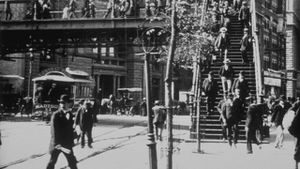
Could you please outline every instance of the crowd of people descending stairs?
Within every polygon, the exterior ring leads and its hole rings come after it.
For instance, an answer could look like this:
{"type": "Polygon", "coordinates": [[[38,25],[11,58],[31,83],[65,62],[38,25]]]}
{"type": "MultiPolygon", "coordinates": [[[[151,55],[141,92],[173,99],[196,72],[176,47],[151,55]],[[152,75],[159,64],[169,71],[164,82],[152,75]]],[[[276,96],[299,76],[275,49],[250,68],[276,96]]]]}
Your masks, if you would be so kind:
{"type": "MultiPolygon", "coordinates": [[[[238,73],[238,77],[234,79],[236,70],[234,68],[231,64],[231,54],[234,47],[239,48],[241,61],[239,64],[246,66],[253,64],[248,57],[252,51],[252,43],[253,39],[249,32],[251,31],[250,10],[247,1],[242,1],[236,0],[230,1],[214,0],[208,2],[207,14],[211,16],[213,24],[210,31],[215,34],[214,43],[214,53],[216,57],[213,57],[212,61],[216,65],[221,62],[222,64],[219,68],[218,74],[220,77],[222,86],[222,90],[219,90],[217,79],[213,70],[208,71],[207,78],[204,79],[202,85],[202,94],[206,99],[206,111],[208,117],[213,113],[215,109],[219,112],[222,130],[223,140],[227,139],[230,146],[236,146],[239,130],[238,125],[245,115],[246,106],[250,104],[250,101],[254,101],[253,97],[250,93],[250,90],[248,82],[245,77],[246,72],[242,70],[238,73]],[[240,38],[240,43],[231,43],[232,38],[240,38]],[[223,96],[221,100],[217,99],[219,95],[223,96]],[[235,23],[235,27],[231,27],[233,23],[235,23]],[[237,27],[236,23],[241,24],[237,27]],[[242,31],[244,35],[240,35],[242,31]]],[[[246,139],[250,141],[250,135],[246,132],[246,139]]],[[[255,140],[255,142],[259,144],[262,140],[255,140]]]]}
{"type": "MultiPolygon", "coordinates": [[[[248,1],[234,0],[230,1],[218,0],[208,0],[207,14],[211,16],[213,23],[211,32],[216,34],[214,44],[214,52],[217,56],[213,67],[219,69],[212,69],[208,70],[207,77],[203,81],[202,86],[202,96],[206,98],[205,119],[209,118],[213,114],[215,109],[217,110],[219,119],[221,123],[222,136],[224,140],[228,140],[229,145],[236,147],[241,127],[241,121],[246,118],[245,123],[246,149],[248,154],[252,154],[252,147],[251,143],[255,143],[261,148],[260,144],[265,136],[268,137],[269,133],[269,125],[265,125],[263,116],[271,117],[268,123],[275,126],[277,134],[274,147],[280,150],[283,146],[283,126],[288,123],[285,117],[291,112],[300,111],[300,98],[287,98],[282,94],[278,99],[270,95],[267,99],[263,94],[261,97],[262,103],[257,103],[257,98],[250,93],[255,93],[250,84],[245,78],[246,72],[241,67],[236,79],[235,77],[236,70],[231,64],[231,59],[235,59],[235,66],[247,67],[250,69],[249,73],[254,72],[253,63],[251,63],[253,38],[250,33],[251,27],[250,16],[250,10],[248,5],[248,1]],[[222,83],[222,92],[220,92],[218,85],[218,77],[214,75],[217,70],[222,83]],[[236,55],[240,58],[241,62],[236,62],[236,55]],[[238,55],[236,50],[239,49],[238,55]],[[236,43],[237,39],[240,43],[236,43]],[[231,43],[233,40],[235,43],[231,43]]],[[[300,141],[297,141],[295,159],[298,163],[300,148],[300,141]]],[[[248,74],[250,81],[254,81],[255,76],[248,74]]]]}

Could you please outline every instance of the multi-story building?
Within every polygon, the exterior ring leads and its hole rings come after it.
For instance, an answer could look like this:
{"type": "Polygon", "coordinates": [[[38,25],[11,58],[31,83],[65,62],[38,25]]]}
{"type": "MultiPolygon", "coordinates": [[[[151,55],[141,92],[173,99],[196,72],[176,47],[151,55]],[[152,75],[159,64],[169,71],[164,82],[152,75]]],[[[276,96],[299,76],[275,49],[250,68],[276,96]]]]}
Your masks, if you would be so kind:
{"type": "Polygon", "coordinates": [[[288,0],[286,6],[286,17],[287,21],[286,38],[286,57],[287,81],[287,96],[292,97],[299,97],[300,95],[300,58],[299,60],[300,50],[299,46],[300,42],[300,1],[298,0],[288,0]]]}
{"type": "MultiPolygon", "coordinates": [[[[110,14],[105,20],[103,17],[106,11],[107,1],[95,0],[96,14],[95,18],[87,18],[81,17],[81,10],[84,6],[83,0],[78,2],[76,12],[78,18],[65,19],[61,19],[65,2],[61,1],[52,1],[52,9],[51,13],[52,19],[45,20],[41,19],[35,20],[24,20],[26,12],[35,9],[32,4],[22,0],[20,1],[10,1],[10,5],[13,15],[12,20],[3,22],[0,39],[3,51],[10,53],[19,52],[24,61],[23,63],[25,80],[23,85],[24,93],[28,93],[27,91],[32,94],[32,79],[43,75],[50,71],[57,70],[63,70],[68,67],[71,70],[80,70],[85,72],[92,76],[95,82],[95,91],[101,88],[103,97],[106,98],[111,94],[120,97],[117,88],[144,88],[144,52],[141,46],[134,44],[134,40],[140,36],[139,28],[144,27],[152,27],[145,20],[145,16],[142,11],[140,15],[137,11],[142,5],[133,4],[133,6],[137,6],[134,11],[125,18],[116,18],[112,19],[110,14]],[[30,48],[35,49],[32,53],[33,59],[30,59],[30,48]],[[12,35],[19,38],[17,41],[11,39],[12,35]],[[32,62],[32,68],[28,65],[32,62]],[[12,51],[15,47],[16,51],[12,51]],[[10,26],[15,25],[15,27],[10,26]]],[[[164,96],[164,64],[156,62],[154,56],[150,62],[152,97],[153,100],[163,100],[164,96]]],[[[0,0],[0,9],[4,5],[6,0],[0,0]]],[[[139,97],[141,99],[145,95],[144,90],[139,97]]],[[[4,15],[1,15],[1,20],[4,20],[4,15]]]]}
{"type": "Polygon", "coordinates": [[[286,90],[285,85],[286,87],[286,67],[285,44],[286,43],[285,36],[286,27],[285,10],[285,0],[256,0],[256,10],[257,24],[259,40],[260,52],[261,57],[263,72],[264,93],[268,95],[279,96],[277,95],[285,94],[286,90]]]}

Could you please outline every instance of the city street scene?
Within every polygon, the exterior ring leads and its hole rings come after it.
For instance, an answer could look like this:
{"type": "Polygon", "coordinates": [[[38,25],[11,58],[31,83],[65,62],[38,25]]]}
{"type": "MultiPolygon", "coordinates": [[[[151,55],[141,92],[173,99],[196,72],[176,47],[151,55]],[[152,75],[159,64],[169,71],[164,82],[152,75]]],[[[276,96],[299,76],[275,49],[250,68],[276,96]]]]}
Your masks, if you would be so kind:
{"type": "Polygon", "coordinates": [[[0,169],[139,169],[224,169],[297,169],[300,161],[300,50],[300,1],[296,0],[47,0],[0,0],[0,169]]]}

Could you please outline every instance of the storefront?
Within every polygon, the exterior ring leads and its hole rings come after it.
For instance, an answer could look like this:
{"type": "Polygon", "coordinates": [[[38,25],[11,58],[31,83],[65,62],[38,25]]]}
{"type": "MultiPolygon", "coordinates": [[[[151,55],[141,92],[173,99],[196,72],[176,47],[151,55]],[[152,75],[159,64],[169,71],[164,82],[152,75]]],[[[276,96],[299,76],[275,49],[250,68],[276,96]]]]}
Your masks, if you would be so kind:
{"type": "Polygon", "coordinates": [[[266,96],[272,96],[277,98],[278,97],[281,95],[285,95],[285,77],[285,73],[279,71],[275,71],[270,69],[267,70],[269,71],[264,71],[264,92],[266,96]]]}

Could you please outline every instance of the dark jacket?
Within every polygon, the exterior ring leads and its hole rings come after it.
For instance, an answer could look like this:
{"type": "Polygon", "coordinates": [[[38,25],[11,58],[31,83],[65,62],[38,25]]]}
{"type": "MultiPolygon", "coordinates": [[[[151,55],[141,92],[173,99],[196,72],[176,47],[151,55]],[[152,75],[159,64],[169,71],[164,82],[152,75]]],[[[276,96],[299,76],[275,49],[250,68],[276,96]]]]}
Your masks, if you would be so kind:
{"type": "Polygon", "coordinates": [[[281,105],[277,104],[274,109],[273,116],[272,114],[271,122],[274,122],[276,127],[280,125],[282,125],[283,118],[285,114],[285,110],[281,105]]]}
{"type": "Polygon", "coordinates": [[[229,47],[230,46],[230,42],[229,35],[226,33],[224,37],[222,37],[221,33],[220,33],[217,38],[215,42],[215,48],[220,49],[225,49],[229,47]]]}
{"type": "Polygon", "coordinates": [[[255,128],[261,125],[262,125],[263,121],[263,114],[267,113],[267,104],[263,103],[264,104],[251,104],[248,108],[248,110],[246,114],[246,122],[245,126],[249,128],[255,128]]]}
{"type": "Polygon", "coordinates": [[[300,139],[300,109],[298,106],[298,110],[297,108],[296,113],[294,119],[293,119],[291,124],[289,128],[288,129],[289,133],[298,139],[300,139]]]}
{"type": "Polygon", "coordinates": [[[232,92],[236,91],[234,90],[236,89],[240,89],[240,95],[241,99],[245,99],[248,95],[250,91],[249,88],[248,82],[245,78],[242,82],[237,78],[236,78],[233,83],[232,88],[232,92]]]}
{"type": "Polygon", "coordinates": [[[56,145],[60,144],[62,147],[70,149],[72,148],[74,144],[73,131],[74,131],[73,128],[74,121],[73,120],[73,116],[71,112],[66,112],[67,116],[69,116],[69,119],[67,119],[65,113],[63,112],[64,111],[60,109],[53,113],[51,120],[51,135],[49,151],[53,151],[56,145]]]}
{"type": "Polygon", "coordinates": [[[250,19],[250,9],[248,7],[242,6],[240,9],[238,17],[240,20],[244,20],[249,21],[250,19]]]}
{"type": "Polygon", "coordinates": [[[93,109],[91,108],[80,107],[77,112],[75,118],[75,124],[80,126],[81,130],[85,131],[92,128],[93,126],[93,109]]]}
{"type": "Polygon", "coordinates": [[[155,124],[158,123],[164,123],[166,119],[166,115],[163,109],[163,106],[156,106],[158,105],[155,106],[152,108],[154,115],[153,123],[155,124]]]}
{"type": "Polygon", "coordinates": [[[238,111],[236,111],[236,108],[237,104],[230,100],[226,100],[222,107],[222,114],[224,118],[225,118],[228,125],[231,126],[229,125],[234,125],[238,120],[238,111]]]}
{"type": "Polygon", "coordinates": [[[251,46],[252,39],[253,38],[249,35],[245,36],[244,38],[244,35],[240,42],[241,46],[240,51],[249,51],[251,46]]]}
{"type": "Polygon", "coordinates": [[[222,77],[226,77],[228,79],[233,79],[234,75],[234,71],[232,67],[233,66],[228,65],[228,69],[226,70],[224,65],[220,68],[219,73],[219,75],[222,77]]]}
{"type": "Polygon", "coordinates": [[[212,96],[212,97],[217,95],[218,89],[218,85],[216,81],[217,80],[212,79],[212,81],[208,81],[210,80],[207,78],[203,81],[203,87],[202,85],[203,91],[204,92],[206,96],[212,96]]]}

